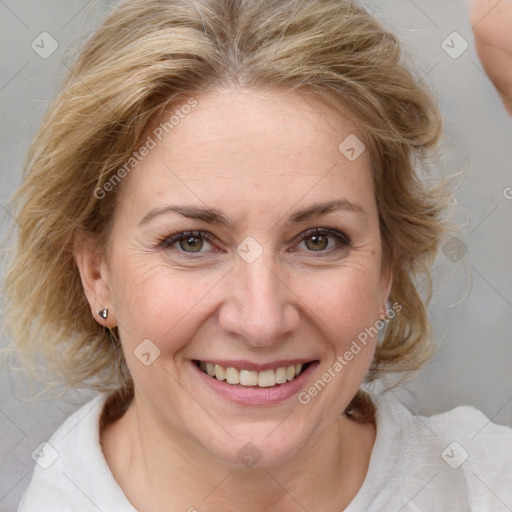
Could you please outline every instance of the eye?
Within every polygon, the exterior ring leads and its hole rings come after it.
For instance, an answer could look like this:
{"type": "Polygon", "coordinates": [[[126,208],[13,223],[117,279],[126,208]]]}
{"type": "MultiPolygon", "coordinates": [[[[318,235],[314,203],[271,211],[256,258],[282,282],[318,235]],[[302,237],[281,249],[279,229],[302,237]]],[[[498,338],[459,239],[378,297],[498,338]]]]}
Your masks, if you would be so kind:
{"type": "Polygon", "coordinates": [[[200,231],[188,231],[186,232],[181,232],[171,235],[160,241],[159,246],[164,249],[174,248],[175,249],[185,253],[194,253],[207,252],[202,250],[205,244],[210,244],[211,235],[209,233],[200,231]],[[172,247],[176,245],[179,247],[172,247]]]}
{"type": "MultiPolygon", "coordinates": [[[[334,229],[322,228],[314,228],[305,232],[300,235],[300,242],[305,244],[306,250],[308,252],[320,253],[319,256],[345,250],[351,246],[351,242],[348,236],[334,229]]],[[[208,245],[212,246],[213,237],[210,233],[202,231],[187,231],[180,232],[167,236],[159,242],[158,246],[163,249],[173,249],[185,255],[192,254],[197,254],[208,252],[208,245]]]]}
{"type": "Polygon", "coordinates": [[[301,240],[305,245],[308,252],[327,253],[336,252],[341,250],[345,250],[352,244],[348,236],[336,230],[324,228],[314,228],[307,231],[301,235],[301,240]]]}

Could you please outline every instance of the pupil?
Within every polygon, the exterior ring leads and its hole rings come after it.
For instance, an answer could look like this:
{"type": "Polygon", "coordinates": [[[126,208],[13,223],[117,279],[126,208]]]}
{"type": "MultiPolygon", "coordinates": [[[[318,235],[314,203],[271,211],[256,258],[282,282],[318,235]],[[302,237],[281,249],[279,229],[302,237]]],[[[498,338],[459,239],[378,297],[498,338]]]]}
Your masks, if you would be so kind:
{"type": "Polygon", "coordinates": [[[189,249],[192,249],[191,253],[192,252],[198,252],[202,247],[202,240],[201,242],[199,238],[193,237],[191,237],[187,239],[182,241],[180,245],[182,249],[186,250],[187,248],[183,246],[183,244],[187,244],[189,245],[189,249]]]}
{"type": "Polygon", "coordinates": [[[325,249],[327,240],[325,236],[321,235],[314,235],[309,238],[312,242],[310,249],[311,248],[316,249],[320,248],[321,249],[325,249]]]}

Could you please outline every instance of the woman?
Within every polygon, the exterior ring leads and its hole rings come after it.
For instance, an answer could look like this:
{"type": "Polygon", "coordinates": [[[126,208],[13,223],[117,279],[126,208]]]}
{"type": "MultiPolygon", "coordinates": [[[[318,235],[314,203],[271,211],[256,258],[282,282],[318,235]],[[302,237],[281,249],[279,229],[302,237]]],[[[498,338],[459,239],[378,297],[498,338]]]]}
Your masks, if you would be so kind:
{"type": "Polygon", "coordinates": [[[68,419],[34,456],[38,463],[19,511],[236,511],[499,510],[511,503],[512,429],[492,424],[482,413],[466,406],[431,418],[415,417],[396,400],[361,391],[362,384],[391,373],[413,371],[427,361],[432,351],[428,320],[414,279],[427,270],[445,230],[441,216],[447,195],[421,181],[415,169],[439,143],[442,119],[431,94],[402,63],[398,39],[353,1],[214,0],[152,1],[122,2],[87,42],[31,147],[24,182],[18,196],[20,230],[17,256],[7,279],[11,332],[21,354],[43,351],[53,370],[72,386],[89,385],[102,393],[68,419]]]}

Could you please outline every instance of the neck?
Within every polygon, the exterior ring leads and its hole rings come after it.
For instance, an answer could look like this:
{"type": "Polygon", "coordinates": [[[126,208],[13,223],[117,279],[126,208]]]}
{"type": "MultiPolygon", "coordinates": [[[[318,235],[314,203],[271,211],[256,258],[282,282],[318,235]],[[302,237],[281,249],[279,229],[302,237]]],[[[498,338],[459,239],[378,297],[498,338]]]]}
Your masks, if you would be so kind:
{"type": "Polygon", "coordinates": [[[115,478],[135,508],[145,512],[161,510],[200,512],[242,510],[249,512],[276,510],[299,511],[310,510],[330,512],[344,509],[356,495],[365,478],[375,437],[374,424],[359,424],[343,416],[314,435],[302,448],[281,464],[270,467],[252,467],[234,466],[215,457],[183,432],[170,430],[150,414],[138,400],[134,399],[123,417],[105,427],[102,437],[105,456],[115,478]]]}

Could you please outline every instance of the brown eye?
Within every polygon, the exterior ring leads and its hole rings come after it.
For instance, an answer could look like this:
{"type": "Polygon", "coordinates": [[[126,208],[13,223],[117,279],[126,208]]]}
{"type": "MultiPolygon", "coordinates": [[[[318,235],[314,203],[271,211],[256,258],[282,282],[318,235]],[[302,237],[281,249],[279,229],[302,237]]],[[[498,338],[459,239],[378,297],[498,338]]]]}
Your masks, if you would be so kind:
{"type": "Polygon", "coordinates": [[[197,237],[189,237],[180,241],[179,240],[179,245],[181,249],[182,249],[186,252],[200,252],[203,246],[203,241],[201,238],[197,237]]]}
{"type": "Polygon", "coordinates": [[[302,234],[300,239],[306,248],[306,252],[313,253],[318,253],[318,256],[333,254],[339,251],[345,251],[351,247],[351,241],[349,237],[343,233],[333,229],[323,228],[313,228],[302,234]]]}
{"type": "Polygon", "coordinates": [[[314,235],[306,238],[305,239],[306,246],[310,249],[314,251],[321,251],[328,247],[328,237],[321,235],[314,235]]]}
{"type": "Polygon", "coordinates": [[[212,246],[211,237],[207,232],[195,231],[191,231],[187,232],[180,232],[166,237],[160,241],[159,246],[163,249],[176,251],[182,255],[208,252],[209,246],[212,246]]]}

